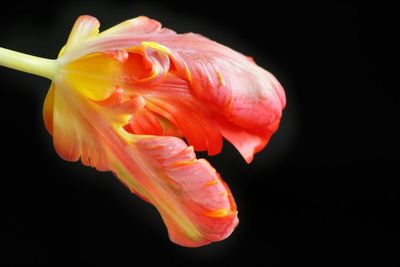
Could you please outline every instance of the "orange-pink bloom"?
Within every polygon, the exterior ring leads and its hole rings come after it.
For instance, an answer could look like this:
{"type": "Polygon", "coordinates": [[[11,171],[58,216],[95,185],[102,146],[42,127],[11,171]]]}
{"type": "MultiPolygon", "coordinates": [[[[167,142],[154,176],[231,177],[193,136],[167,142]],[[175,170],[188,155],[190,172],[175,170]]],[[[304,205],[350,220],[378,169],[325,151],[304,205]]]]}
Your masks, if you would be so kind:
{"type": "Polygon", "coordinates": [[[234,145],[249,164],[254,155],[265,147],[273,133],[277,130],[285,103],[285,95],[282,87],[272,74],[256,65],[252,59],[197,34],[177,34],[173,31],[162,27],[159,22],[143,17],[132,19],[100,33],[97,18],[82,15],[76,22],[67,43],[57,59],[58,67],[44,105],[44,120],[48,131],[52,134],[56,151],[64,160],[75,161],[81,159],[82,163],[102,171],[112,171],[130,190],[155,206],[162,216],[172,241],[183,246],[196,247],[224,239],[230,235],[238,223],[236,204],[229,189],[212,166],[205,159],[196,159],[194,151],[208,151],[209,156],[221,152],[224,137],[234,145]],[[185,138],[189,146],[181,139],[185,138]]]}

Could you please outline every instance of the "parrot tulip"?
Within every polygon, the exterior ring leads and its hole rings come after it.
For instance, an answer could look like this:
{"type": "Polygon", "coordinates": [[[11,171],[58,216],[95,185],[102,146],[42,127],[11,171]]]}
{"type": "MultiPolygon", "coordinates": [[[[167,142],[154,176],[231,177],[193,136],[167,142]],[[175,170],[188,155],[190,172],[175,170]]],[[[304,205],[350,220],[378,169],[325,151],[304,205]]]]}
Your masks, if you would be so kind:
{"type": "Polygon", "coordinates": [[[274,76],[260,67],[250,58],[197,34],[178,34],[161,26],[159,22],[142,16],[122,23],[100,33],[98,20],[90,16],[80,16],[76,22],[67,42],[56,60],[43,59],[0,48],[0,65],[47,77],[53,81],[44,103],[43,115],[46,128],[53,137],[54,147],[61,158],[70,161],[80,160],[85,165],[93,167],[100,171],[110,171],[133,192],[155,206],[165,222],[171,241],[183,246],[196,247],[224,239],[230,235],[238,223],[236,206],[230,190],[212,166],[205,159],[196,159],[195,151],[207,151],[210,156],[221,152],[224,137],[234,145],[249,164],[254,155],[266,146],[272,134],[277,130],[285,103],[284,90],[274,76]]]}

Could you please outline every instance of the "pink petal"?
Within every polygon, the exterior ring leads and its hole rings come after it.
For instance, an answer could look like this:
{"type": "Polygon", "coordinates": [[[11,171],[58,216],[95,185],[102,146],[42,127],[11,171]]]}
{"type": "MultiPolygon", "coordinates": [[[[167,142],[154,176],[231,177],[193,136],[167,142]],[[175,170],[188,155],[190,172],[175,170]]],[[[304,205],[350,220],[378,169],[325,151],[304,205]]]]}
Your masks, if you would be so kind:
{"type": "Polygon", "coordinates": [[[146,157],[151,161],[152,165],[157,166],[158,172],[162,172],[166,174],[163,187],[167,190],[172,198],[178,198],[179,202],[171,208],[183,211],[193,223],[199,234],[198,240],[195,233],[192,238],[187,236],[181,228],[185,228],[168,213],[159,209],[164,220],[167,224],[170,237],[172,241],[181,245],[193,247],[203,245],[223,239],[230,235],[238,223],[236,206],[228,188],[222,181],[219,176],[209,163],[203,159],[196,160],[195,155],[192,148],[187,146],[181,139],[170,137],[153,137],[139,142],[139,147],[146,157]]]}
{"type": "Polygon", "coordinates": [[[57,152],[64,160],[75,161],[81,159],[82,163],[102,171],[111,170],[130,190],[155,206],[160,213],[166,224],[171,240],[176,243],[185,246],[195,247],[221,240],[230,235],[238,223],[236,206],[228,188],[208,162],[202,159],[197,160],[192,147],[188,147],[184,141],[175,137],[159,137],[147,135],[133,135],[123,129],[124,118],[128,110],[135,113],[143,109],[143,100],[141,96],[121,101],[124,89],[116,88],[114,93],[107,99],[103,101],[94,101],[81,96],[66,83],[60,83],[56,80],[54,89],[50,91],[48,103],[53,103],[54,110],[52,114],[47,114],[47,120],[52,119],[54,145],[57,152]]]}
{"type": "MultiPolygon", "coordinates": [[[[150,63],[162,70],[160,74],[155,76],[154,83],[158,83],[164,79],[169,66],[175,68],[178,75],[189,82],[192,95],[195,100],[197,113],[190,112],[178,98],[174,101],[162,101],[164,112],[158,104],[158,112],[169,113],[164,115],[175,124],[188,139],[189,143],[194,146],[196,150],[208,150],[211,155],[220,152],[220,143],[218,135],[222,134],[236,146],[247,162],[251,161],[255,153],[265,147],[278,126],[286,100],[283,88],[273,75],[255,64],[252,59],[197,34],[178,34],[167,29],[160,30],[154,21],[142,19],[143,34],[136,28],[134,33],[129,31],[125,32],[121,30],[118,34],[101,36],[94,44],[91,51],[103,51],[113,47],[119,49],[137,47],[144,47],[147,54],[153,55],[150,63]],[[220,127],[215,127],[216,122],[210,122],[209,115],[204,115],[198,106],[218,112],[212,116],[224,121],[220,127]],[[166,59],[161,55],[168,55],[171,62],[167,66],[166,59]],[[185,118],[178,113],[186,113],[191,115],[185,118]],[[235,136],[233,129],[240,134],[235,136]],[[231,131],[227,129],[226,125],[230,125],[231,131]],[[152,51],[156,47],[162,47],[152,51]],[[172,102],[175,107],[171,108],[172,102]],[[205,140],[203,136],[208,136],[205,140]],[[147,44],[151,44],[150,48],[147,44]],[[195,136],[195,132],[199,133],[195,136]]],[[[146,82],[152,81],[147,78],[146,82]]]]}

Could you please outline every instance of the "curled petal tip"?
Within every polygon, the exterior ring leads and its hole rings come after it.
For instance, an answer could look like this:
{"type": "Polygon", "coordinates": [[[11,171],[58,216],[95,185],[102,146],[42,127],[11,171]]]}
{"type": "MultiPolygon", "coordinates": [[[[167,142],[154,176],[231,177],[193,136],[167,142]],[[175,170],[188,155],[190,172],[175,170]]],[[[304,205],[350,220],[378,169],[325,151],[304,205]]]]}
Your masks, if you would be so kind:
{"type": "Polygon", "coordinates": [[[156,206],[166,223],[171,240],[179,245],[195,247],[221,240],[229,236],[238,223],[236,206],[229,189],[209,163],[203,159],[197,160],[193,151],[180,139],[172,137],[149,137],[142,140],[137,143],[139,150],[142,154],[144,159],[148,160],[159,174],[157,179],[152,181],[152,187],[147,190],[160,192],[156,199],[151,197],[150,202],[156,206]]]}

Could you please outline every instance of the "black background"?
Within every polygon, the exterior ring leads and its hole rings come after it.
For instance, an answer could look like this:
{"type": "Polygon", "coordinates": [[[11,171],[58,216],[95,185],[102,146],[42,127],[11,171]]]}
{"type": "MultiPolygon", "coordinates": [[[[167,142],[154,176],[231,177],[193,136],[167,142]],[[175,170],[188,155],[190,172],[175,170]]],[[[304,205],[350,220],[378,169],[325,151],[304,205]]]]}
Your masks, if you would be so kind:
{"type": "Polygon", "coordinates": [[[0,19],[0,46],[53,59],[64,43],[77,16],[87,13],[96,16],[104,29],[124,20],[140,15],[146,15],[179,32],[197,32],[253,57],[257,63],[272,72],[281,82],[287,93],[287,104],[280,129],[267,148],[257,156],[251,165],[246,165],[231,145],[225,143],[224,152],[210,160],[230,186],[238,205],[240,221],[239,227],[227,240],[197,249],[179,247],[170,242],[161,219],[154,208],[130,193],[109,173],[101,173],[77,163],[65,162],[57,156],[42,121],[42,104],[49,84],[47,80],[4,68],[0,69],[1,178],[0,182],[1,250],[0,265],[37,264],[43,265],[76,264],[127,266],[154,263],[208,264],[213,263],[243,263],[276,266],[290,263],[326,265],[330,263],[399,263],[399,208],[400,189],[398,181],[398,118],[396,112],[400,104],[395,92],[400,88],[392,81],[396,78],[393,49],[396,30],[393,7],[385,6],[310,2],[299,4],[286,2],[259,4],[255,0],[229,4],[218,1],[186,1],[182,3],[163,3],[136,0],[123,2],[109,1],[82,1],[58,2],[48,5],[35,1],[24,3],[15,1],[2,8],[0,19]]]}

